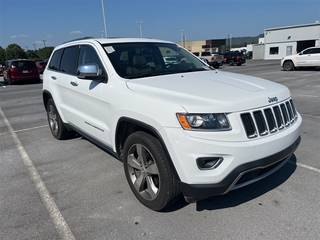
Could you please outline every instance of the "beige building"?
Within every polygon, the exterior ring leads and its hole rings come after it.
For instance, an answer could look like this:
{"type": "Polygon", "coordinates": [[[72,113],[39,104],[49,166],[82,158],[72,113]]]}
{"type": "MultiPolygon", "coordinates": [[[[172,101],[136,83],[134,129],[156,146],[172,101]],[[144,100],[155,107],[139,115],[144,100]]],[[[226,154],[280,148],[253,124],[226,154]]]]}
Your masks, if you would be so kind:
{"type": "Polygon", "coordinates": [[[178,44],[182,46],[188,50],[192,52],[197,52],[204,51],[217,52],[221,46],[225,45],[226,39],[212,39],[210,40],[206,40],[188,41],[182,41],[177,42],[178,44]]]}

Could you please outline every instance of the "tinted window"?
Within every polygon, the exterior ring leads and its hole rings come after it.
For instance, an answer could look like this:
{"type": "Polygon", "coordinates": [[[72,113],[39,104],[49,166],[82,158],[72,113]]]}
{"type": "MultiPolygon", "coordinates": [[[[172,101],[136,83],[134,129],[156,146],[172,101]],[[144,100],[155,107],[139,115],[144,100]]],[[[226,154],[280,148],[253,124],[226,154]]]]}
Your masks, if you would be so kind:
{"type": "Polygon", "coordinates": [[[52,57],[48,68],[54,70],[59,70],[60,65],[60,61],[63,50],[64,49],[60,49],[56,51],[55,51],[52,57]]]}
{"type": "Polygon", "coordinates": [[[305,54],[309,54],[313,53],[313,49],[309,49],[307,50],[306,50],[302,53],[305,54]]]}
{"type": "Polygon", "coordinates": [[[309,49],[303,52],[303,54],[313,54],[320,53],[320,48],[311,48],[313,49],[309,49]]]}
{"type": "Polygon", "coordinates": [[[32,61],[14,61],[13,63],[12,61],[11,67],[21,69],[31,68],[35,68],[36,67],[34,62],[32,61]]]}
{"type": "Polygon", "coordinates": [[[211,53],[209,52],[202,52],[202,56],[211,56],[211,53]]]}
{"type": "Polygon", "coordinates": [[[60,70],[61,71],[66,73],[75,75],[76,73],[77,62],[78,52],[78,46],[75,46],[66,48],[65,49],[62,56],[60,70]]]}
{"type": "Polygon", "coordinates": [[[101,61],[98,55],[93,47],[88,45],[82,45],[80,49],[79,59],[79,63],[78,65],[86,64],[90,63],[94,63],[98,65],[99,69],[99,73],[100,75],[105,74],[105,71],[101,61]]]}

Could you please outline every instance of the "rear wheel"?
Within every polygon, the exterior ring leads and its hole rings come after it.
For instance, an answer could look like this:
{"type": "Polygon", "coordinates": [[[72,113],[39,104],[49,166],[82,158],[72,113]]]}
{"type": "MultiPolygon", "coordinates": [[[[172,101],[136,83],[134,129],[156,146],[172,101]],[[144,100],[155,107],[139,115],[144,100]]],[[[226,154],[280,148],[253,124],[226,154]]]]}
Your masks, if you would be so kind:
{"type": "Polygon", "coordinates": [[[124,144],[123,159],[125,174],[130,187],[137,199],[144,205],[152,210],[159,211],[169,206],[179,199],[180,193],[180,189],[163,148],[157,139],[150,135],[144,132],[135,132],[130,135],[124,144]]]}
{"type": "Polygon", "coordinates": [[[286,71],[292,71],[294,68],[293,62],[291,61],[285,61],[283,65],[283,69],[286,71]]]}
{"type": "Polygon", "coordinates": [[[234,61],[232,60],[230,60],[229,63],[230,66],[234,66],[234,61]]]}
{"type": "Polygon", "coordinates": [[[64,124],[61,119],[59,114],[52,99],[49,99],[47,105],[47,116],[50,129],[54,137],[59,140],[64,139],[68,136],[69,136],[70,132],[68,130],[64,125],[64,124]]]}

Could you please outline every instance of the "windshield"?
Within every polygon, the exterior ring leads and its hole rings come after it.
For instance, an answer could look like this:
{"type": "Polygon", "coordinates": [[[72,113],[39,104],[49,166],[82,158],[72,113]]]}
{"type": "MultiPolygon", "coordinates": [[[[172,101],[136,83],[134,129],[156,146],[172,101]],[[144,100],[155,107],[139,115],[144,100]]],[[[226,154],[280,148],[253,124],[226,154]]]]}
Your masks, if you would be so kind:
{"type": "Polygon", "coordinates": [[[131,78],[144,77],[176,73],[209,70],[211,69],[199,59],[189,52],[178,45],[167,43],[134,42],[132,43],[124,43],[104,44],[103,46],[113,66],[119,75],[124,78],[131,78]]]}

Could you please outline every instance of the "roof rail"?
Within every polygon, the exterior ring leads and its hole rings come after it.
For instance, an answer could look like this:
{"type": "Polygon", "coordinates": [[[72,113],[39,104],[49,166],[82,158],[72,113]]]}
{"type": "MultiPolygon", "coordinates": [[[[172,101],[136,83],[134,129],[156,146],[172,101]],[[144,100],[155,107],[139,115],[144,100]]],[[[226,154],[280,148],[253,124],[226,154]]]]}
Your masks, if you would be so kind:
{"type": "Polygon", "coordinates": [[[62,43],[67,43],[80,40],[90,39],[94,39],[94,37],[88,36],[87,37],[79,38],[64,42],[62,43]]]}

